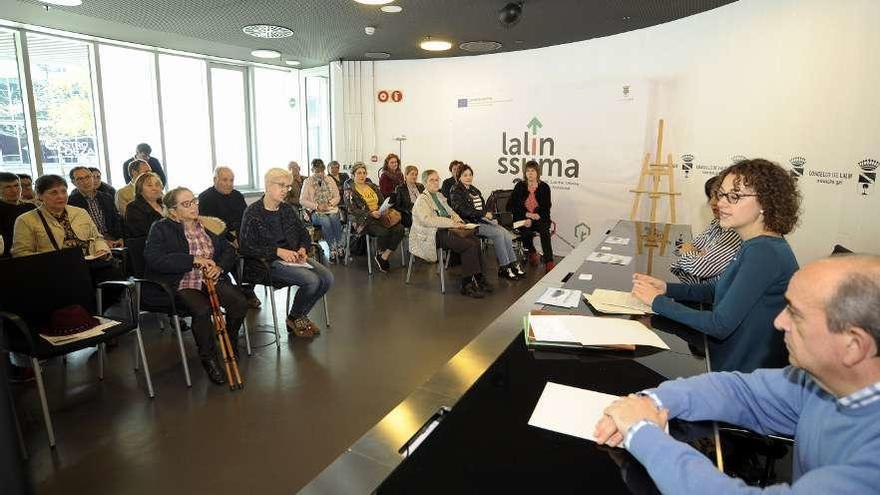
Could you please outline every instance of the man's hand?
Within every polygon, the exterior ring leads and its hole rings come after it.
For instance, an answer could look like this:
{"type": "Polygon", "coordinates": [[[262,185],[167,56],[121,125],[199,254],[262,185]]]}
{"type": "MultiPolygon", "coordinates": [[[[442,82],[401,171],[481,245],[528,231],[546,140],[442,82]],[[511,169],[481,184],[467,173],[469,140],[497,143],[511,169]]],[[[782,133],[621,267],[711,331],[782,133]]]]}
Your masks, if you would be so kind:
{"type": "Polygon", "coordinates": [[[650,421],[665,430],[668,419],[668,410],[657,408],[653,400],[647,396],[629,395],[628,397],[619,399],[612,403],[605,411],[605,416],[599,422],[596,427],[595,435],[597,439],[597,443],[618,446],[632,426],[642,420],[650,421]],[[607,422],[606,418],[613,422],[613,427],[607,422]]]}
{"type": "Polygon", "coordinates": [[[594,435],[597,443],[601,445],[607,445],[611,447],[618,447],[623,443],[624,439],[623,434],[618,430],[617,426],[609,416],[605,415],[600,419],[595,428],[594,435]]]}
{"type": "Polygon", "coordinates": [[[294,251],[282,248],[277,248],[276,253],[278,257],[284,261],[289,263],[293,263],[297,262],[297,253],[294,251]]]}

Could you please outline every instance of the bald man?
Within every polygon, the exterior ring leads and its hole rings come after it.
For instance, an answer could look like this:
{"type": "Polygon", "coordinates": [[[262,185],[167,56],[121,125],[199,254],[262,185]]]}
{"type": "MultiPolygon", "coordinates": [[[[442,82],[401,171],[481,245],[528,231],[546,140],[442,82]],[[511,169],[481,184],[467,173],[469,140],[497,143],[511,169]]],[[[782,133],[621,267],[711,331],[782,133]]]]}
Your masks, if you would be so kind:
{"type": "Polygon", "coordinates": [[[230,241],[234,241],[237,237],[244,211],[247,205],[243,196],[240,192],[234,189],[235,174],[229,167],[221,166],[215,169],[214,174],[213,185],[199,194],[199,210],[202,215],[217,217],[223,220],[227,227],[227,236],[230,241]]]}
{"type": "Polygon", "coordinates": [[[791,366],[781,369],[759,369],[752,373],[711,373],[692,378],[668,381],[653,389],[615,401],[606,411],[595,432],[598,442],[614,446],[623,445],[646,469],[662,493],[711,493],[715,494],[790,493],[855,494],[877,493],[880,486],[880,357],[877,350],[880,337],[880,256],[853,255],[828,258],[808,264],[794,275],[785,294],[787,305],[773,323],[784,335],[791,366]],[[778,434],[794,437],[793,482],[761,488],[752,487],[717,470],[706,457],[688,445],[672,439],[663,429],[669,417],[690,421],[714,420],[734,424],[762,434],[778,434]]]}

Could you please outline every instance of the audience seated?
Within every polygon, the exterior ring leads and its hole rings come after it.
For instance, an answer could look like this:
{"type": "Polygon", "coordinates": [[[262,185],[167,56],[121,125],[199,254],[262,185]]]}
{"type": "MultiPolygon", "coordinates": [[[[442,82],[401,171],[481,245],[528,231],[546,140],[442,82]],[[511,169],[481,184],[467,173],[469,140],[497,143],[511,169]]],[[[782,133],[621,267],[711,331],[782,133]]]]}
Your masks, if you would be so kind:
{"type": "Polygon", "coordinates": [[[3,246],[0,250],[0,258],[9,257],[13,239],[14,226],[17,218],[21,215],[37,207],[32,204],[21,201],[21,190],[19,177],[14,174],[6,172],[0,172],[0,239],[2,239],[3,246]]]}
{"type": "Polygon", "coordinates": [[[105,239],[111,247],[117,247],[122,245],[122,223],[115,206],[113,198],[107,194],[99,191],[95,187],[95,182],[92,175],[86,167],[74,167],[70,172],[70,178],[76,188],[70,195],[68,200],[69,204],[86,210],[105,239]]]}
{"type": "Polygon", "coordinates": [[[126,238],[145,237],[147,236],[153,223],[165,217],[162,202],[164,186],[157,173],[151,172],[145,172],[137,177],[134,182],[135,198],[127,207],[124,225],[126,238]]]}
{"type": "Polygon", "coordinates": [[[377,251],[374,257],[381,272],[388,272],[390,268],[389,258],[397,248],[405,234],[405,227],[399,222],[392,225],[388,213],[381,213],[379,207],[384,201],[384,196],[376,185],[367,181],[367,169],[363,163],[356,163],[352,170],[353,177],[350,187],[346,188],[346,203],[349,209],[349,214],[358,232],[364,231],[369,235],[377,238],[377,251]]]}
{"type": "Polygon", "coordinates": [[[235,175],[230,167],[221,166],[214,169],[213,186],[206,189],[198,195],[200,214],[220,218],[226,225],[226,238],[235,245],[237,241],[243,214],[247,206],[245,199],[241,192],[234,189],[235,175]]]}
{"type": "Polygon", "coordinates": [[[126,183],[131,182],[132,178],[129,171],[129,163],[135,160],[142,160],[147,162],[150,166],[152,171],[158,174],[163,184],[167,184],[166,175],[160,162],[156,158],[151,156],[152,149],[148,143],[139,143],[136,148],[136,152],[133,158],[128,159],[123,166],[123,176],[126,183]]]}
{"type": "Polygon", "coordinates": [[[401,222],[406,228],[410,228],[412,224],[412,209],[415,201],[425,188],[423,184],[417,182],[418,176],[418,168],[409,164],[405,169],[404,178],[404,183],[398,186],[395,191],[392,203],[394,207],[401,215],[401,222]]]}
{"type": "Polygon", "coordinates": [[[33,189],[32,184],[32,177],[28,174],[23,173],[17,175],[20,180],[21,190],[21,201],[25,203],[30,203],[35,204],[36,200],[33,189]]]}
{"type": "Polygon", "coordinates": [[[340,171],[340,165],[338,161],[334,160],[327,165],[329,171],[328,175],[335,180],[339,191],[340,197],[343,197],[343,192],[345,184],[350,178],[348,174],[340,171]]]}
{"type": "MultiPolygon", "coordinates": [[[[762,369],[749,373],[712,373],[664,382],[658,387],[614,402],[594,429],[597,443],[623,447],[642,463],[662,493],[701,493],[724,494],[785,493],[859,494],[876,493],[880,482],[880,373],[880,321],[877,310],[880,305],[880,259],[876,256],[844,255],[810,263],[793,276],[785,294],[786,303],[774,322],[788,349],[790,366],[782,369],[762,369]],[[794,437],[791,485],[776,485],[765,488],[750,487],[718,470],[704,454],[672,438],[663,430],[671,417],[689,421],[721,421],[761,433],[794,437]]],[[[720,204],[722,225],[737,215],[726,201],[720,204]]],[[[726,176],[722,194],[735,192],[726,176]]],[[[752,188],[744,175],[740,187],[752,188]]],[[[749,239],[744,240],[743,255],[749,248],[749,239]]],[[[773,206],[761,203],[766,213],[773,206]]]]}
{"type": "Polygon", "coordinates": [[[92,176],[94,182],[94,186],[95,190],[103,193],[115,199],[116,194],[117,190],[105,182],[102,181],[102,173],[100,169],[95,167],[87,167],[92,176]]]}
{"type": "MultiPolygon", "coordinates": [[[[225,377],[219,366],[214,324],[212,320],[212,308],[204,284],[205,276],[216,281],[216,291],[220,304],[225,308],[226,330],[234,348],[234,355],[238,356],[238,335],[247,311],[247,302],[241,291],[228,280],[225,273],[233,269],[235,264],[235,253],[227,241],[202,227],[199,217],[198,201],[189,189],[178,187],[165,194],[162,201],[168,213],[168,217],[157,221],[150,230],[144,253],[146,278],[166,283],[174,290],[177,302],[191,314],[193,334],[203,366],[210,380],[217,384],[225,384],[225,377]]],[[[163,300],[154,286],[145,285],[143,298],[161,305],[163,300]]]]}
{"type": "Polygon", "coordinates": [[[475,298],[480,298],[494,290],[483,275],[480,244],[473,229],[464,229],[465,222],[449,205],[440,191],[440,176],[435,170],[426,170],[421,176],[426,188],[417,199],[413,207],[413,224],[410,230],[410,253],[428,261],[437,261],[436,248],[448,249],[460,255],[462,265],[461,294],[475,298]]]}
{"type": "Polygon", "coordinates": [[[296,207],[297,211],[301,212],[301,205],[300,201],[302,185],[305,179],[305,177],[301,175],[301,168],[297,161],[291,161],[288,165],[288,169],[292,177],[291,187],[285,198],[286,202],[296,207]]]}
{"type": "Polygon", "coordinates": [[[442,183],[440,191],[446,198],[450,198],[450,192],[452,187],[456,182],[457,171],[459,167],[464,163],[458,160],[454,160],[450,162],[449,169],[451,176],[445,179],[442,183]]]}
{"type": "Polygon", "coordinates": [[[451,187],[450,203],[457,214],[467,222],[478,224],[477,235],[492,240],[499,265],[499,276],[511,280],[517,280],[525,277],[525,273],[517,259],[513,246],[514,235],[499,224],[493,217],[492,213],[486,210],[486,203],[479,189],[473,186],[473,170],[468,164],[461,164],[457,170],[456,184],[451,187]]]}
{"type": "Polygon", "coordinates": [[[541,173],[540,166],[535,160],[529,160],[524,167],[524,180],[516,183],[509,201],[509,206],[513,215],[514,222],[524,222],[523,226],[518,228],[525,249],[528,253],[529,261],[532,266],[537,266],[539,261],[538,255],[534,247],[534,232],[540,236],[544,262],[546,271],[550,271],[555,265],[551,240],[551,190],[548,184],[540,180],[541,173]]]}
{"type": "Polygon", "coordinates": [[[739,161],[719,174],[720,186],[716,192],[721,227],[736,231],[742,239],[742,246],[736,257],[717,282],[694,285],[667,283],[648,275],[638,274],[634,276],[633,295],[652,307],[653,311],[708,335],[708,350],[713,371],[752,371],[758,368],[783,366],[786,361],[786,350],[780,333],[773,330],[773,319],[785,306],[784,293],[791,277],[798,267],[794,254],[784,236],[793,230],[798,220],[800,197],[796,182],[787,171],[778,165],[763,159],[739,161]],[[713,303],[711,312],[694,309],[677,301],[713,303]]]}
{"type": "Polygon", "coordinates": [[[686,243],[678,249],[679,257],[670,265],[670,271],[684,283],[693,284],[708,283],[716,281],[734,258],[740,247],[742,242],[735,230],[721,228],[719,221],[718,202],[715,192],[718,177],[714,176],[705,182],[705,192],[714,218],[703,232],[694,238],[691,243],[686,243]]]}
{"type": "Polygon", "coordinates": [[[404,178],[400,168],[400,163],[399,158],[396,154],[390,153],[385,159],[379,175],[379,188],[384,197],[388,197],[394,194],[397,187],[404,183],[404,178]]]}
{"type": "Polygon", "coordinates": [[[310,217],[313,225],[320,227],[324,240],[328,243],[330,251],[330,260],[333,261],[344,256],[344,249],[341,223],[338,206],[341,199],[339,192],[334,180],[329,178],[325,174],[325,165],[321,159],[316,158],[311,162],[312,175],[305,179],[301,191],[300,202],[303,207],[310,211],[310,217]]]}
{"type": "Polygon", "coordinates": [[[331,287],[334,279],[330,271],[308,255],[312,245],[310,236],[299,214],[285,199],[291,189],[292,175],[282,168],[273,168],[265,173],[266,192],[262,198],[248,206],[243,217],[240,236],[240,253],[246,257],[244,280],[253,283],[265,283],[268,275],[273,285],[298,286],[287,320],[288,331],[299,337],[314,337],[320,330],[308,317],[309,312],[331,287]],[[292,264],[308,263],[312,268],[292,266],[292,264]],[[265,265],[256,258],[268,264],[269,273],[266,273],[265,265]]]}
{"type": "Polygon", "coordinates": [[[116,194],[115,199],[117,209],[120,215],[125,218],[127,206],[134,200],[136,195],[135,190],[135,182],[140,175],[151,171],[149,164],[142,160],[133,160],[129,165],[129,173],[132,178],[130,182],[125,186],[119,189],[116,194]]]}

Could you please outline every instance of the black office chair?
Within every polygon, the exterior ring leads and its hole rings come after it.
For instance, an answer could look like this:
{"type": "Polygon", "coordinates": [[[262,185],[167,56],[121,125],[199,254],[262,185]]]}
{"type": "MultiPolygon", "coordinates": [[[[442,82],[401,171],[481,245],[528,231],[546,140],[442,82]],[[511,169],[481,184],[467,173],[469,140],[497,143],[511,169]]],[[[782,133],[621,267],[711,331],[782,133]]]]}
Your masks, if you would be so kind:
{"type": "Polygon", "coordinates": [[[109,281],[100,283],[95,291],[90,271],[79,249],[66,249],[36,255],[0,261],[0,317],[3,321],[5,347],[10,351],[29,356],[34,370],[50,447],[54,447],[56,443],[43,381],[40,361],[74,352],[89,347],[98,346],[99,379],[103,379],[106,342],[133,331],[137,339],[137,351],[144,364],[144,372],[148,396],[152,398],[154,393],[134,302],[133,283],[125,281],[109,281]],[[129,292],[130,299],[128,321],[121,322],[104,330],[102,335],[55,345],[40,336],[40,329],[46,326],[53,311],[71,305],[80,305],[93,315],[103,314],[102,300],[103,288],[124,286],[129,292]]]}

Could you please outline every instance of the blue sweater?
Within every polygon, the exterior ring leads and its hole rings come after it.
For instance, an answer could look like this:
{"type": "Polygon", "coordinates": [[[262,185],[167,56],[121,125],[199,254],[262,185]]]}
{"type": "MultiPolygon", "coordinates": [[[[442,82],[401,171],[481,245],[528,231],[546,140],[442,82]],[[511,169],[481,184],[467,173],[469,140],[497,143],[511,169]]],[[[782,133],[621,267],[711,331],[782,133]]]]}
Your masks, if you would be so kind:
{"type": "Polygon", "coordinates": [[[798,368],[789,367],[784,369],[762,369],[750,374],[734,373],[710,373],[696,377],[665,382],[651,391],[670,412],[670,416],[688,421],[717,420],[733,424],[764,434],[772,433],[794,436],[793,485],[781,484],[762,489],[745,485],[741,480],[729,477],[717,470],[705,456],[686,444],[675,440],[653,424],[648,424],[633,432],[629,440],[629,450],[646,468],[662,493],[673,494],[697,493],[732,494],[773,493],[861,495],[880,492],[880,400],[858,408],[843,408],[833,396],[822,390],[809,374],[798,368]]]}
{"type": "Polygon", "coordinates": [[[794,254],[784,237],[759,236],[743,242],[741,249],[716,283],[692,285],[672,283],[667,285],[666,295],[656,297],[652,305],[653,311],[708,335],[709,351],[712,371],[740,371],[749,372],[759,368],[778,368],[787,365],[787,356],[782,333],[774,329],[773,321],[786,305],[784,295],[790,279],[798,267],[794,254]],[[672,299],[714,304],[712,311],[699,311],[676,302],[672,299]]]}

